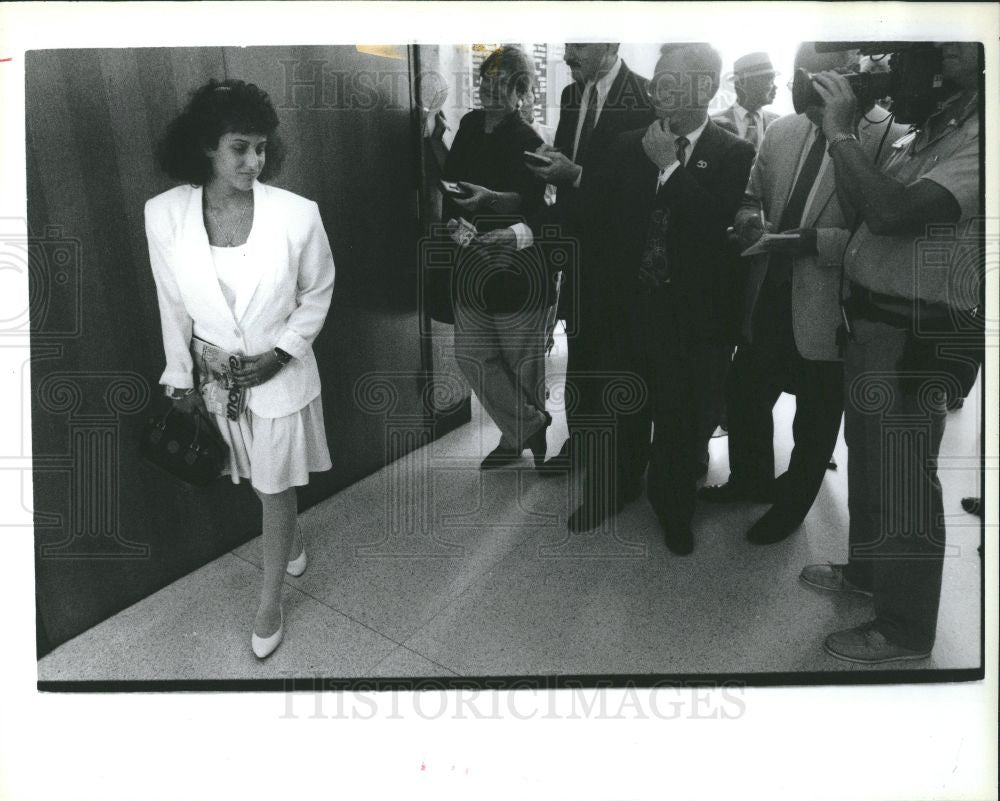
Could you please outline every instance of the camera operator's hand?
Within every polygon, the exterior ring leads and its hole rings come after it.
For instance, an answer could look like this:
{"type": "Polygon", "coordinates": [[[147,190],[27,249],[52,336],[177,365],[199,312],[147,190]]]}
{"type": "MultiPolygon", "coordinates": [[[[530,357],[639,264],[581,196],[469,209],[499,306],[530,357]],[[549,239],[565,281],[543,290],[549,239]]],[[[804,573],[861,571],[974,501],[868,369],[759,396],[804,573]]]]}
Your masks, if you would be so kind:
{"type": "Polygon", "coordinates": [[[829,141],[839,134],[851,134],[856,132],[856,119],[857,103],[853,90],[845,77],[835,72],[826,71],[814,75],[813,85],[824,102],[822,117],[822,128],[825,138],[829,141]]]}

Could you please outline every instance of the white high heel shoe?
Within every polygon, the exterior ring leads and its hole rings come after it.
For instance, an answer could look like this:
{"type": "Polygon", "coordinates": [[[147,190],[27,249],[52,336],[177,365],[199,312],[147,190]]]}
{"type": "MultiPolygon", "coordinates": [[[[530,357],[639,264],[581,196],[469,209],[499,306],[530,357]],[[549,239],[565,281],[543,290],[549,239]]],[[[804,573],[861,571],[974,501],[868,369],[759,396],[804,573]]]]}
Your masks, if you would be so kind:
{"type": "Polygon", "coordinates": [[[268,637],[264,638],[260,637],[253,630],[251,641],[252,650],[257,658],[264,659],[276,650],[283,637],[283,608],[279,608],[280,620],[278,630],[268,637]]]}
{"type": "Polygon", "coordinates": [[[302,542],[302,551],[296,558],[288,562],[286,568],[286,573],[294,577],[299,577],[304,573],[307,567],[307,558],[305,544],[305,540],[301,533],[301,529],[299,529],[299,537],[302,542]]]}

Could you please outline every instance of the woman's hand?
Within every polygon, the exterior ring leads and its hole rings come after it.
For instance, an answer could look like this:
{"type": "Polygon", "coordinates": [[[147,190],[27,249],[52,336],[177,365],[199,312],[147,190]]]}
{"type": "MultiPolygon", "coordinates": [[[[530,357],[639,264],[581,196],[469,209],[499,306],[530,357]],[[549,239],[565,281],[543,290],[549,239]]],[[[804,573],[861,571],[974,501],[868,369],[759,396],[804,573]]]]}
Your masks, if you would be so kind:
{"type": "Polygon", "coordinates": [[[451,130],[447,122],[443,111],[439,111],[433,116],[433,124],[428,137],[434,140],[441,141],[445,132],[451,130]]]}
{"type": "Polygon", "coordinates": [[[459,181],[458,186],[466,193],[461,196],[450,196],[453,203],[464,212],[470,215],[482,212],[492,212],[496,203],[496,193],[484,187],[466,182],[459,181]]]}
{"type": "Polygon", "coordinates": [[[244,388],[258,386],[273,378],[283,367],[273,349],[256,355],[243,357],[240,369],[232,373],[239,387],[244,388]]]}
{"type": "Polygon", "coordinates": [[[487,248],[499,251],[502,250],[512,251],[516,250],[517,244],[516,236],[511,228],[506,227],[475,236],[473,243],[477,246],[487,248]]]}

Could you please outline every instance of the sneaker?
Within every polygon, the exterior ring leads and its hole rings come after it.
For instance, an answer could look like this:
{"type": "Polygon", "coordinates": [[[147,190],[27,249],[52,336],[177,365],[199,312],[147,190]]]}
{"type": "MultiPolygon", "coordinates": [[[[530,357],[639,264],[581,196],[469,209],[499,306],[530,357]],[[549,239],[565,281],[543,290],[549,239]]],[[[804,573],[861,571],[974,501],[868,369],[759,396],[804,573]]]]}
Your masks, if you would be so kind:
{"type": "Polygon", "coordinates": [[[869,590],[865,589],[851,582],[844,574],[844,565],[826,564],[815,564],[804,567],[800,574],[800,580],[811,586],[828,591],[837,592],[845,592],[859,594],[870,598],[874,594],[869,590]]]}
{"type": "Polygon", "coordinates": [[[876,621],[872,620],[858,627],[834,633],[827,637],[824,644],[825,650],[834,657],[846,661],[863,664],[878,664],[895,661],[924,659],[930,657],[930,650],[920,651],[909,649],[891,642],[880,632],[876,625],[876,621]]]}

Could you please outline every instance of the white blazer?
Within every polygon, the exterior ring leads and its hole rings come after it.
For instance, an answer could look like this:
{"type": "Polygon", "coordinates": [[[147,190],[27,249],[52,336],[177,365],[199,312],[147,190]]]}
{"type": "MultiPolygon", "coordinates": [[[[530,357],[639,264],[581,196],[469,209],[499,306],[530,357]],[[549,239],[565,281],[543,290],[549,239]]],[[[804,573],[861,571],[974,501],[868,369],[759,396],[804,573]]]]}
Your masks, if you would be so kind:
{"type": "Polygon", "coordinates": [[[247,407],[259,416],[271,418],[289,415],[307,406],[320,392],[320,378],[311,344],[324,325],[332,295],[335,271],[331,250],[316,203],[288,191],[254,182],[254,223],[246,244],[248,267],[257,271],[247,291],[237,295],[233,312],[225,299],[216,274],[203,217],[201,187],[181,185],[149,199],[145,206],[145,225],[152,270],[157,290],[166,363],[159,383],[179,388],[193,387],[193,362],[189,348],[192,334],[235,354],[254,355],[279,347],[294,357],[268,382],[248,390],[247,407]]]}

